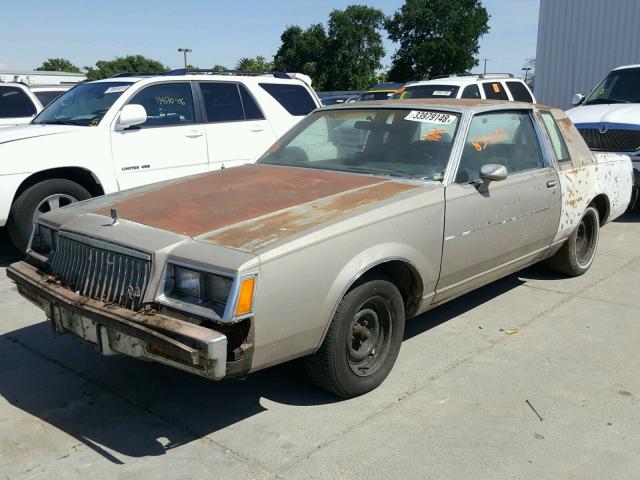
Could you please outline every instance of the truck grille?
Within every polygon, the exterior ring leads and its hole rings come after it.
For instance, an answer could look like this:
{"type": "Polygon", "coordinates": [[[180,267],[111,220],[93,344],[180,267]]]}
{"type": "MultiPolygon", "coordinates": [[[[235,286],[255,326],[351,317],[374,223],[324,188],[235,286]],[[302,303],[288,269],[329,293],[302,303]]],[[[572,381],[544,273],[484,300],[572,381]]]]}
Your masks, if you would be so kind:
{"type": "Polygon", "coordinates": [[[109,249],[110,245],[103,242],[99,242],[88,239],[88,243],[64,235],[59,235],[56,249],[52,264],[52,274],[57,277],[64,285],[84,296],[110,303],[114,303],[129,309],[136,310],[140,309],[145,294],[147,290],[151,264],[149,256],[133,251],[129,255],[127,249],[117,247],[109,249]]]}
{"type": "Polygon", "coordinates": [[[633,152],[640,149],[640,130],[610,129],[606,133],[602,133],[597,129],[578,129],[590,149],[595,150],[618,152],[633,152]]]}

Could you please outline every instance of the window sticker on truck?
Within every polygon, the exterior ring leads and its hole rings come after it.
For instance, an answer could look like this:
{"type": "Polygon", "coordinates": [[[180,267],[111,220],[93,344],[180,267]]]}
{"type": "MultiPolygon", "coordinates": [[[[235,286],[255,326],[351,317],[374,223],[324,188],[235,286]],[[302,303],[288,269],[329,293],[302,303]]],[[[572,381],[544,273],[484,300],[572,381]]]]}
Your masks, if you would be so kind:
{"type": "Polygon", "coordinates": [[[123,85],[119,86],[114,86],[110,87],[105,90],[104,94],[116,93],[120,93],[125,91],[131,86],[129,85],[123,85]]]}
{"type": "Polygon", "coordinates": [[[405,120],[428,123],[437,124],[447,125],[452,123],[456,120],[455,116],[444,113],[439,112],[419,111],[411,111],[405,118],[405,120]]]}

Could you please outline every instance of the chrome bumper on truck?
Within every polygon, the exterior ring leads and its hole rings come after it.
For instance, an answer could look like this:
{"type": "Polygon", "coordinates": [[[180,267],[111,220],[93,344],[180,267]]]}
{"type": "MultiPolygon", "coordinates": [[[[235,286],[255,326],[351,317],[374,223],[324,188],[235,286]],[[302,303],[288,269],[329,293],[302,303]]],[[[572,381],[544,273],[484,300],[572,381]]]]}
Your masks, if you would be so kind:
{"type": "Polygon", "coordinates": [[[224,378],[226,371],[227,339],[224,334],[204,327],[148,311],[135,312],[113,304],[108,304],[82,296],[58,284],[53,277],[48,276],[27,262],[13,263],[7,270],[7,276],[16,283],[20,294],[44,310],[56,333],[71,333],[96,346],[97,350],[106,355],[118,353],[160,363],[215,380],[224,378]]]}

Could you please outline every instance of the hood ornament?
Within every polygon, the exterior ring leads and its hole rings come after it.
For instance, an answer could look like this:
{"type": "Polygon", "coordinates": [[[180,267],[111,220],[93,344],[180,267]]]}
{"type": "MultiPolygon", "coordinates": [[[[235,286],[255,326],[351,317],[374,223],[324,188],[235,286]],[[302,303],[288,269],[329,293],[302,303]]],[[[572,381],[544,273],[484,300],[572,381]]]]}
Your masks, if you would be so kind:
{"type": "Polygon", "coordinates": [[[114,226],[120,224],[119,219],[117,211],[117,209],[110,209],[110,214],[112,219],[112,223],[111,226],[114,226]]]}
{"type": "Polygon", "coordinates": [[[607,123],[603,122],[600,126],[599,129],[599,133],[604,134],[608,132],[609,127],[607,123]]]}

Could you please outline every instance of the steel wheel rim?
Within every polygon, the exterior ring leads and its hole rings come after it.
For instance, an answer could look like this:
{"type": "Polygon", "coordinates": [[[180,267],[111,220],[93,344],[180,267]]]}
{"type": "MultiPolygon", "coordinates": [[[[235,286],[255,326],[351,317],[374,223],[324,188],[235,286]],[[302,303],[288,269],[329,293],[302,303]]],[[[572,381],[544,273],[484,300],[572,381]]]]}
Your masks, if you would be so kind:
{"type": "Polygon", "coordinates": [[[579,265],[584,268],[590,264],[593,258],[595,251],[597,232],[597,226],[593,214],[590,213],[582,218],[577,228],[575,244],[576,256],[576,260],[579,265]]]}
{"type": "Polygon", "coordinates": [[[33,217],[33,223],[35,223],[42,214],[67,206],[78,201],[75,197],[67,194],[54,194],[44,198],[36,207],[33,217]]]}
{"type": "Polygon", "coordinates": [[[388,300],[379,296],[368,299],[359,306],[351,321],[346,341],[347,345],[347,359],[351,371],[358,376],[369,376],[376,372],[382,364],[388,353],[391,340],[393,315],[388,300]]]}

